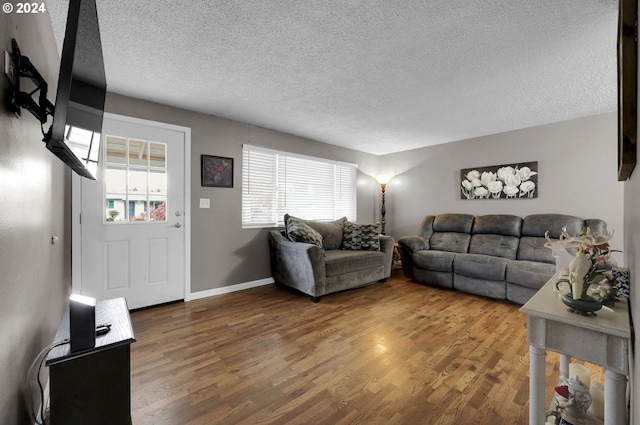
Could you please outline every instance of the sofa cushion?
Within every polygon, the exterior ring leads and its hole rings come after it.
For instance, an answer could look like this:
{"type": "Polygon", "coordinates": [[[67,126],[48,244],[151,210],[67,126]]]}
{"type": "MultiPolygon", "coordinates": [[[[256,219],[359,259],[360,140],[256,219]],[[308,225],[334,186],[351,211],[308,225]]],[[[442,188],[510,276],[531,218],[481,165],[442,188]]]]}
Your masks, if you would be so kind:
{"type": "Polygon", "coordinates": [[[545,246],[547,240],[543,237],[524,236],[520,238],[516,260],[533,261],[554,264],[555,262],[551,249],[545,246]]]}
{"type": "Polygon", "coordinates": [[[607,231],[607,225],[605,221],[600,219],[585,219],[585,227],[588,227],[591,231],[592,234],[599,234],[606,233],[607,231]]]}
{"type": "Polygon", "coordinates": [[[555,239],[559,238],[563,227],[566,227],[569,234],[578,235],[582,230],[585,224],[583,219],[573,216],[558,214],[535,214],[524,217],[522,225],[522,236],[527,236],[544,237],[546,232],[549,232],[549,236],[555,239]]]}
{"type": "Polygon", "coordinates": [[[381,229],[379,223],[361,224],[353,223],[346,221],[344,224],[342,239],[342,249],[349,250],[380,251],[380,233],[381,229]]]}
{"type": "Polygon", "coordinates": [[[483,279],[479,278],[471,277],[455,273],[453,281],[453,287],[458,290],[482,296],[500,299],[505,299],[507,295],[506,292],[506,282],[502,280],[483,279]]]}
{"type": "Polygon", "coordinates": [[[484,280],[505,280],[507,263],[511,260],[502,258],[478,254],[460,254],[455,257],[453,264],[455,275],[461,275],[484,280]]]}
{"type": "Polygon", "coordinates": [[[522,222],[522,218],[511,215],[497,214],[495,215],[486,215],[476,217],[473,223],[472,233],[468,253],[489,255],[512,259],[516,258],[522,222]]]}
{"type": "Polygon", "coordinates": [[[473,234],[471,238],[469,246],[469,253],[474,254],[479,254],[496,256],[511,259],[515,259],[517,254],[519,243],[519,238],[512,236],[508,236],[492,234],[473,234]]]}
{"type": "Polygon", "coordinates": [[[366,269],[378,267],[384,265],[384,253],[380,251],[358,251],[336,250],[325,250],[325,257],[326,276],[329,277],[366,269]]]}
{"type": "Polygon", "coordinates": [[[523,219],[517,216],[500,214],[495,214],[493,215],[489,215],[479,216],[475,218],[471,232],[473,234],[491,234],[520,237],[523,219]]]}
{"type": "Polygon", "coordinates": [[[585,224],[583,219],[569,215],[557,214],[535,214],[524,217],[522,227],[522,235],[517,255],[518,260],[542,262],[552,264],[556,262],[550,249],[543,245],[548,241],[544,238],[546,234],[553,239],[558,239],[563,228],[566,227],[568,233],[574,235],[580,234],[585,224]]]}
{"type": "Polygon", "coordinates": [[[441,251],[447,251],[457,253],[467,253],[471,236],[471,235],[467,233],[445,232],[434,232],[430,239],[429,244],[431,249],[441,251]]]}
{"type": "Polygon", "coordinates": [[[460,253],[468,251],[471,230],[473,224],[474,216],[466,214],[442,214],[435,216],[426,216],[422,223],[420,233],[425,239],[428,238],[428,244],[431,249],[441,251],[458,252],[460,253]]]}
{"type": "Polygon", "coordinates": [[[436,215],[428,215],[423,218],[419,228],[418,235],[427,241],[430,239],[434,231],[433,228],[433,223],[435,219],[436,215]]]}
{"type": "Polygon", "coordinates": [[[531,261],[512,261],[507,265],[506,278],[507,282],[521,286],[537,290],[541,288],[555,273],[555,265],[531,261]]]}
{"type": "Polygon", "coordinates": [[[421,269],[442,272],[453,272],[453,260],[457,254],[452,252],[431,250],[422,250],[414,253],[412,256],[412,260],[415,266],[421,269]]]}
{"type": "Polygon", "coordinates": [[[285,214],[284,218],[285,228],[286,230],[287,228],[288,219],[293,218],[303,222],[322,235],[323,239],[323,246],[324,250],[337,249],[341,247],[344,223],[348,220],[344,217],[337,220],[329,222],[325,222],[302,219],[285,214]]]}
{"type": "Polygon", "coordinates": [[[323,249],[323,238],[321,234],[302,221],[292,217],[290,217],[286,225],[286,234],[288,239],[294,242],[299,242],[317,245],[319,248],[323,249]]]}
{"type": "Polygon", "coordinates": [[[433,221],[433,230],[436,232],[446,232],[467,233],[471,233],[474,217],[473,215],[463,214],[438,214],[433,221]]]}
{"type": "Polygon", "coordinates": [[[526,304],[526,302],[539,290],[535,289],[528,288],[507,282],[506,287],[506,298],[510,301],[522,305],[526,304]]]}

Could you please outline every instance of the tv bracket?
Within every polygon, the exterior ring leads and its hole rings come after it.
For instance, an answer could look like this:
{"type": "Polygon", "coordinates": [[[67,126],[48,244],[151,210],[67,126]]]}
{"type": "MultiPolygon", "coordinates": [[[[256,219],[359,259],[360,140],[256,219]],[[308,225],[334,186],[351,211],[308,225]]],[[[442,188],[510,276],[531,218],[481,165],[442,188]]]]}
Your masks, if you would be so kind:
{"type": "Polygon", "coordinates": [[[12,38],[12,53],[11,58],[14,65],[14,74],[13,95],[11,101],[11,107],[17,118],[21,118],[21,108],[25,108],[37,119],[43,124],[47,123],[48,115],[53,115],[55,108],[53,104],[47,99],[48,84],[37,70],[28,57],[21,55],[19,47],[16,40],[12,38]],[[30,92],[25,92],[21,91],[21,84],[25,77],[32,81],[36,88],[30,92]],[[39,91],[37,103],[32,96],[39,91]]]}

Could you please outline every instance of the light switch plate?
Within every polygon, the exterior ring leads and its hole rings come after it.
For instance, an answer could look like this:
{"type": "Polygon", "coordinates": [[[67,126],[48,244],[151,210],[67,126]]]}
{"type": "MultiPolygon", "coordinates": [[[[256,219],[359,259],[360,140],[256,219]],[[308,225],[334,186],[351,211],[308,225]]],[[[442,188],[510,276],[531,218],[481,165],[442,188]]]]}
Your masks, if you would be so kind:
{"type": "Polygon", "coordinates": [[[15,86],[15,66],[12,59],[11,54],[5,50],[4,55],[4,72],[7,77],[13,86],[14,84],[15,86]]]}
{"type": "Polygon", "coordinates": [[[199,204],[200,208],[210,208],[210,199],[208,198],[200,198],[199,204]]]}

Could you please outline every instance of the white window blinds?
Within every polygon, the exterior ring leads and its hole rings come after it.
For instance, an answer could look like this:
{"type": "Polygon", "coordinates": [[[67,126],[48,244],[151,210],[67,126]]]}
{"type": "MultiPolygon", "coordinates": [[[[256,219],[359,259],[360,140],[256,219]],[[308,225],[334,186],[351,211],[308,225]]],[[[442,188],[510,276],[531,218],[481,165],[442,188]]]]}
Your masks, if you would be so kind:
{"type": "Polygon", "coordinates": [[[242,215],[242,227],[273,227],[283,225],[283,217],[285,213],[302,218],[329,221],[345,216],[351,221],[356,221],[356,188],[357,166],[353,164],[288,153],[244,144],[243,149],[242,178],[243,182],[242,215]]]}

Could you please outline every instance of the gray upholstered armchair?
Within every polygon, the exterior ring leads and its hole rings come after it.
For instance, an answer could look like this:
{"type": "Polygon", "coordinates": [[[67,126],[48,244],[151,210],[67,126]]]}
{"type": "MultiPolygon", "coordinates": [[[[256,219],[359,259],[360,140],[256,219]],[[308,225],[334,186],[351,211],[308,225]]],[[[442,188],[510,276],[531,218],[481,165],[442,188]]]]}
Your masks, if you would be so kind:
{"type": "Polygon", "coordinates": [[[273,230],[269,232],[268,237],[271,259],[272,274],[275,281],[295,289],[310,296],[313,302],[318,302],[323,295],[358,287],[379,281],[385,281],[390,276],[393,256],[394,240],[391,236],[377,235],[379,250],[344,249],[343,236],[344,223],[354,225],[343,219],[328,223],[300,220],[322,235],[321,244],[298,242],[293,241],[285,235],[285,231],[273,230]]]}

